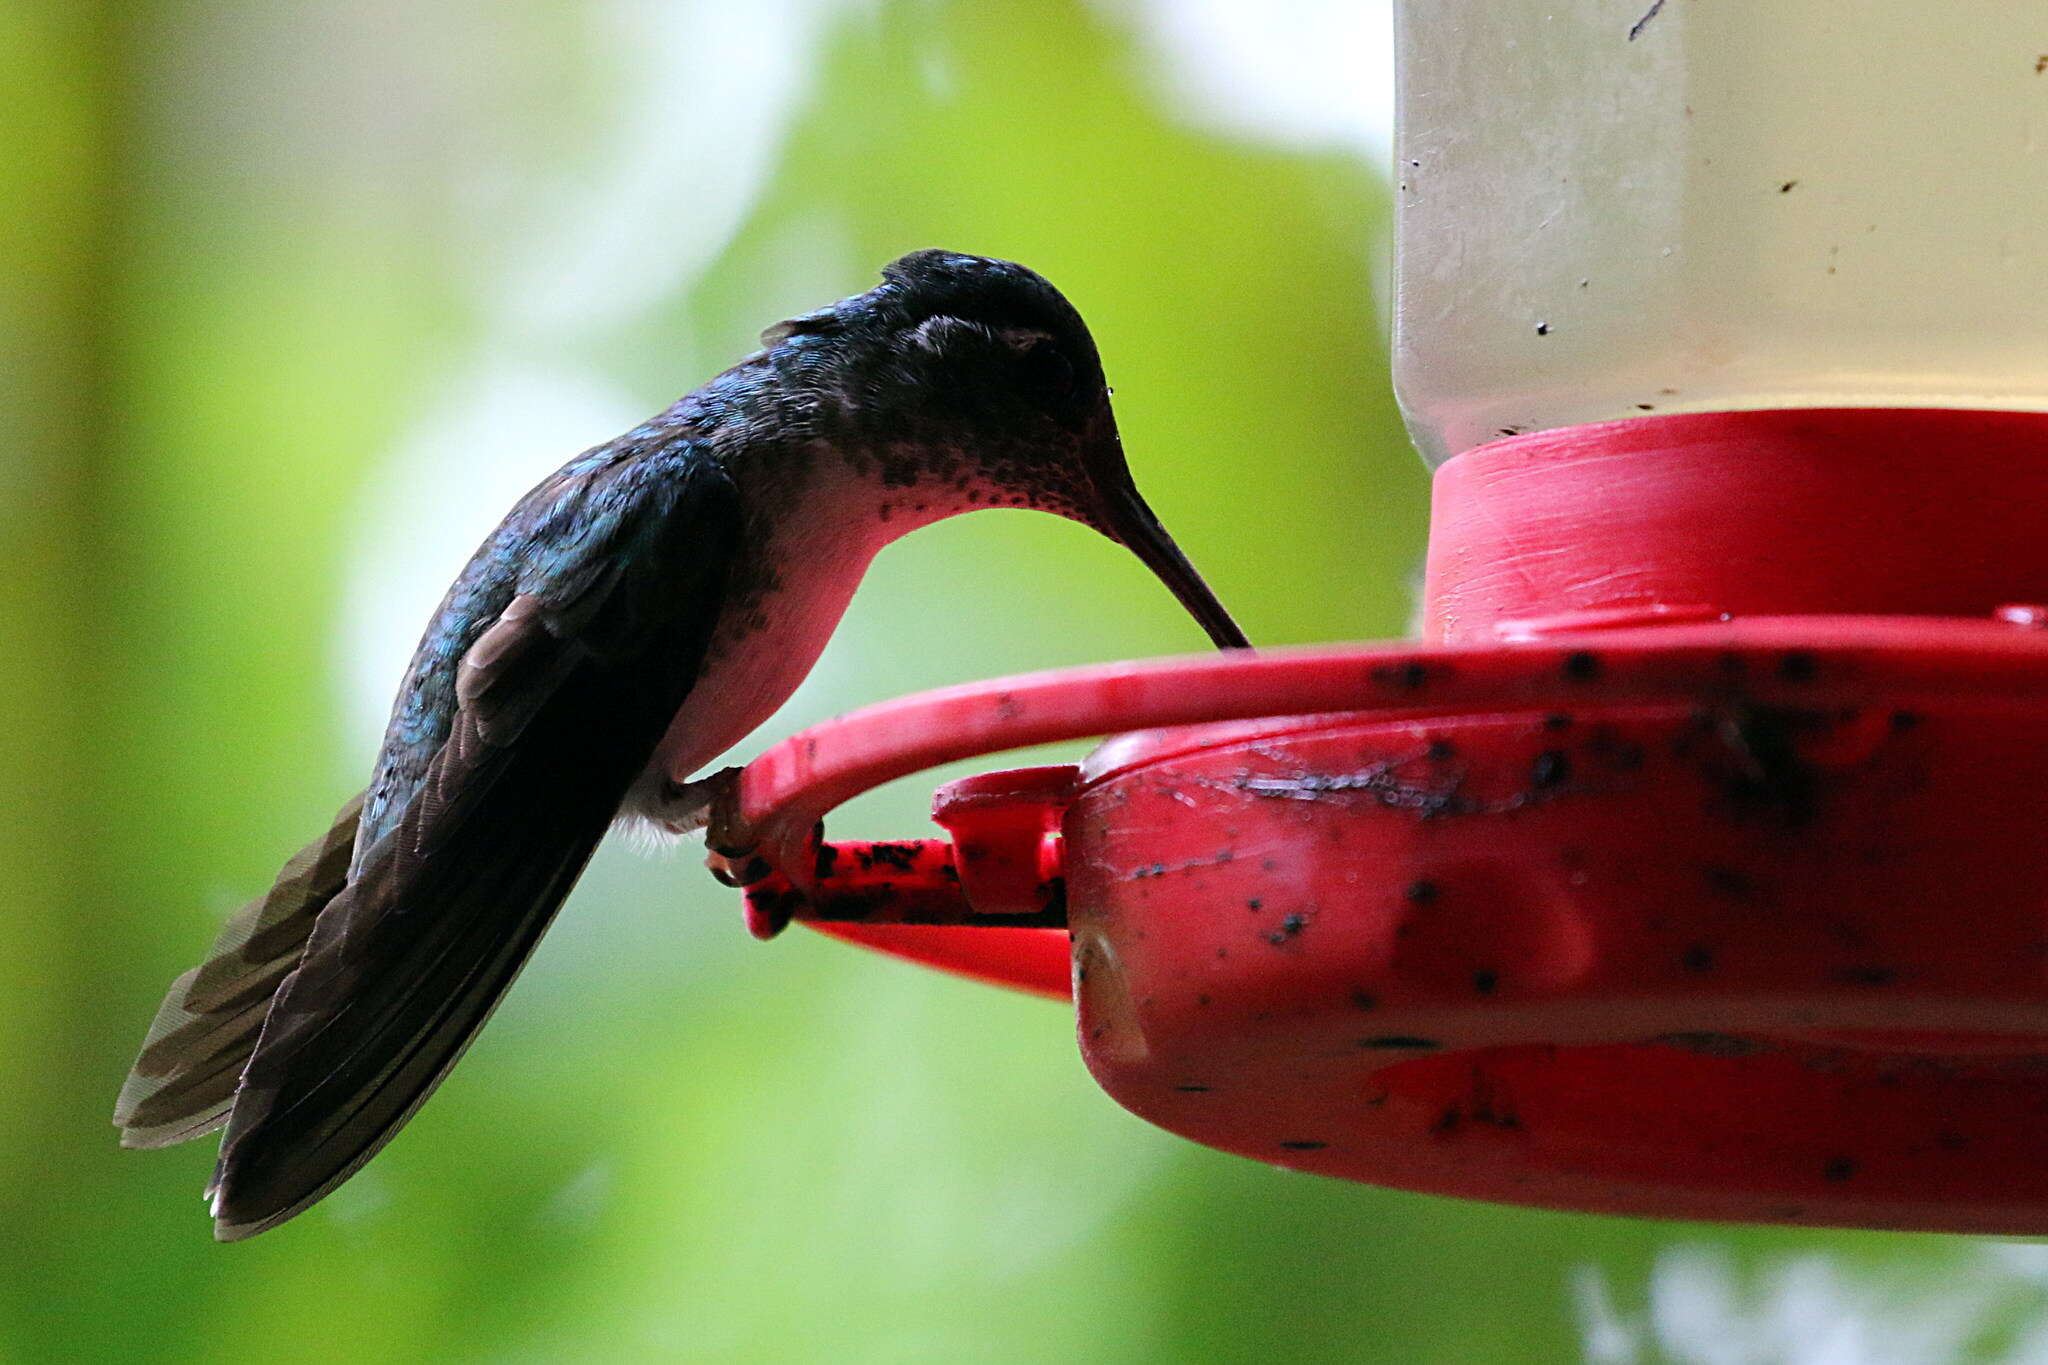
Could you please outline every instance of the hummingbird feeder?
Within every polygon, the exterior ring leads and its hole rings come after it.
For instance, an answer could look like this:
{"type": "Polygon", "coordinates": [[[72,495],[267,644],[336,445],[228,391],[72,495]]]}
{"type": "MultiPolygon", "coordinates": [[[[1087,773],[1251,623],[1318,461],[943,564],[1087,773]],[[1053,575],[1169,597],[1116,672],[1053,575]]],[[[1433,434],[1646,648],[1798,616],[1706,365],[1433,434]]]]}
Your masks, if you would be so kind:
{"type": "Polygon", "coordinates": [[[1672,0],[1429,0],[1400,7],[1396,376],[1412,434],[1438,471],[1421,640],[1108,665],[971,685],[884,704],[797,734],[747,767],[740,814],[761,843],[746,902],[760,933],[794,919],[874,948],[1048,995],[1074,994],[1085,1061],[1110,1095],[1147,1120],[1208,1145],[1305,1171],[1444,1194],[1646,1216],[2048,1234],[2048,866],[2040,798],[2048,748],[2048,500],[2048,42],[2020,8],[1963,22],[1928,5],[1726,7],[1672,0]],[[1110,735],[1082,765],[985,774],[938,791],[939,837],[878,844],[824,843],[818,822],[856,792],[935,764],[1053,740],[1110,735]]]}

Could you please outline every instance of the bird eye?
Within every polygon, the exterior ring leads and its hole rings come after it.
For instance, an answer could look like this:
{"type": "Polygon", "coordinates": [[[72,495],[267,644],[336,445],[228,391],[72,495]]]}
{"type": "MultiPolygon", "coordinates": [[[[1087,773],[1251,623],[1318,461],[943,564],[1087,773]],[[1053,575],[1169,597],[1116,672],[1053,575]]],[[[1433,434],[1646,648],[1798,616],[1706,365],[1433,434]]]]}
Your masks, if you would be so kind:
{"type": "Polygon", "coordinates": [[[1028,386],[1041,391],[1063,395],[1071,390],[1075,377],[1072,365],[1050,334],[1038,331],[1019,329],[1008,329],[997,334],[1016,353],[1018,365],[1028,386]]]}

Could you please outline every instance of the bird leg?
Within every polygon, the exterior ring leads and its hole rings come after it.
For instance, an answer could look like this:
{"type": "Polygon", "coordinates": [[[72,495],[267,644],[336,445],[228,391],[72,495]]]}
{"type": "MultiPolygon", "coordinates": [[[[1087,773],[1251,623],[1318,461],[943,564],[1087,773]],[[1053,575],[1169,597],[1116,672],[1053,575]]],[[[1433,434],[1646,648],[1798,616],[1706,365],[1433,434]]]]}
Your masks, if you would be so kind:
{"type": "Polygon", "coordinates": [[[721,796],[736,788],[740,768],[728,767],[707,776],[686,782],[667,779],[662,782],[651,817],[671,833],[685,834],[708,828],[713,822],[714,807],[721,796]]]}

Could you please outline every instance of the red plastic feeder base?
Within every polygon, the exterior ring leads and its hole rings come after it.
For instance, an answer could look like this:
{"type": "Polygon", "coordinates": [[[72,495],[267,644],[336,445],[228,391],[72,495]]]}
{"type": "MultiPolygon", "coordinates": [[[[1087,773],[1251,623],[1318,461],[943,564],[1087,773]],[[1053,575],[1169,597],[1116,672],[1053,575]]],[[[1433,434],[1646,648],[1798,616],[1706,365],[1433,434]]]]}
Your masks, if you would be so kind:
{"type": "Polygon", "coordinates": [[[2048,773],[2048,636],[2024,601],[2048,601],[2048,421],[2027,414],[1814,412],[1671,417],[1518,439],[1463,455],[1442,470],[1430,592],[1442,638],[1432,642],[1121,665],[977,685],[884,705],[798,735],[748,768],[742,802],[777,873],[749,890],[758,919],[842,919],[833,931],[993,979],[1057,990],[1071,949],[1083,1053],[1102,1086],[1140,1116],[1206,1144],[1303,1170],[1439,1193],[1628,1214],[2012,1233],[2048,1233],[2048,858],[2039,848],[2041,774],[2048,773]],[[945,841],[818,848],[811,832],[824,811],[875,782],[973,753],[1138,727],[1102,747],[1083,768],[990,775],[940,793],[945,841]]]}

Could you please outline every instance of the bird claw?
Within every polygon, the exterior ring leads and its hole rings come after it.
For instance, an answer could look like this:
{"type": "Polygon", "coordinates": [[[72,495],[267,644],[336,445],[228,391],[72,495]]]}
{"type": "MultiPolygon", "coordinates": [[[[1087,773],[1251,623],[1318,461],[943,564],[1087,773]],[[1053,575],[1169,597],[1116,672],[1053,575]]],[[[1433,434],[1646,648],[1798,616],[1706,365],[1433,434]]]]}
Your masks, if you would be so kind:
{"type": "Polygon", "coordinates": [[[663,822],[678,833],[704,829],[707,849],[706,865],[714,877],[724,885],[735,888],[748,886],[768,875],[772,868],[756,854],[758,841],[741,813],[739,794],[740,767],[728,767],[705,777],[682,783],[671,781],[665,785],[661,798],[669,813],[663,822]]]}
{"type": "MultiPolygon", "coordinates": [[[[805,902],[805,893],[781,880],[770,882],[778,868],[759,853],[760,837],[745,818],[740,805],[740,768],[728,768],[688,783],[669,783],[663,794],[665,804],[689,821],[688,827],[706,830],[706,867],[722,885],[746,891],[748,930],[764,940],[780,933],[805,902]]],[[[822,821],[810,831],[808,852],[814,856],[823,838],[822,821]]]]}
{"type": "Polygon", "coordinates": [[[708,850],[706,857],[706,866],[716,881],[729,888],[742,889],[752,886],[769,876],[773,869],[766,860],[751,852],[732,857],[708,850]]]}

